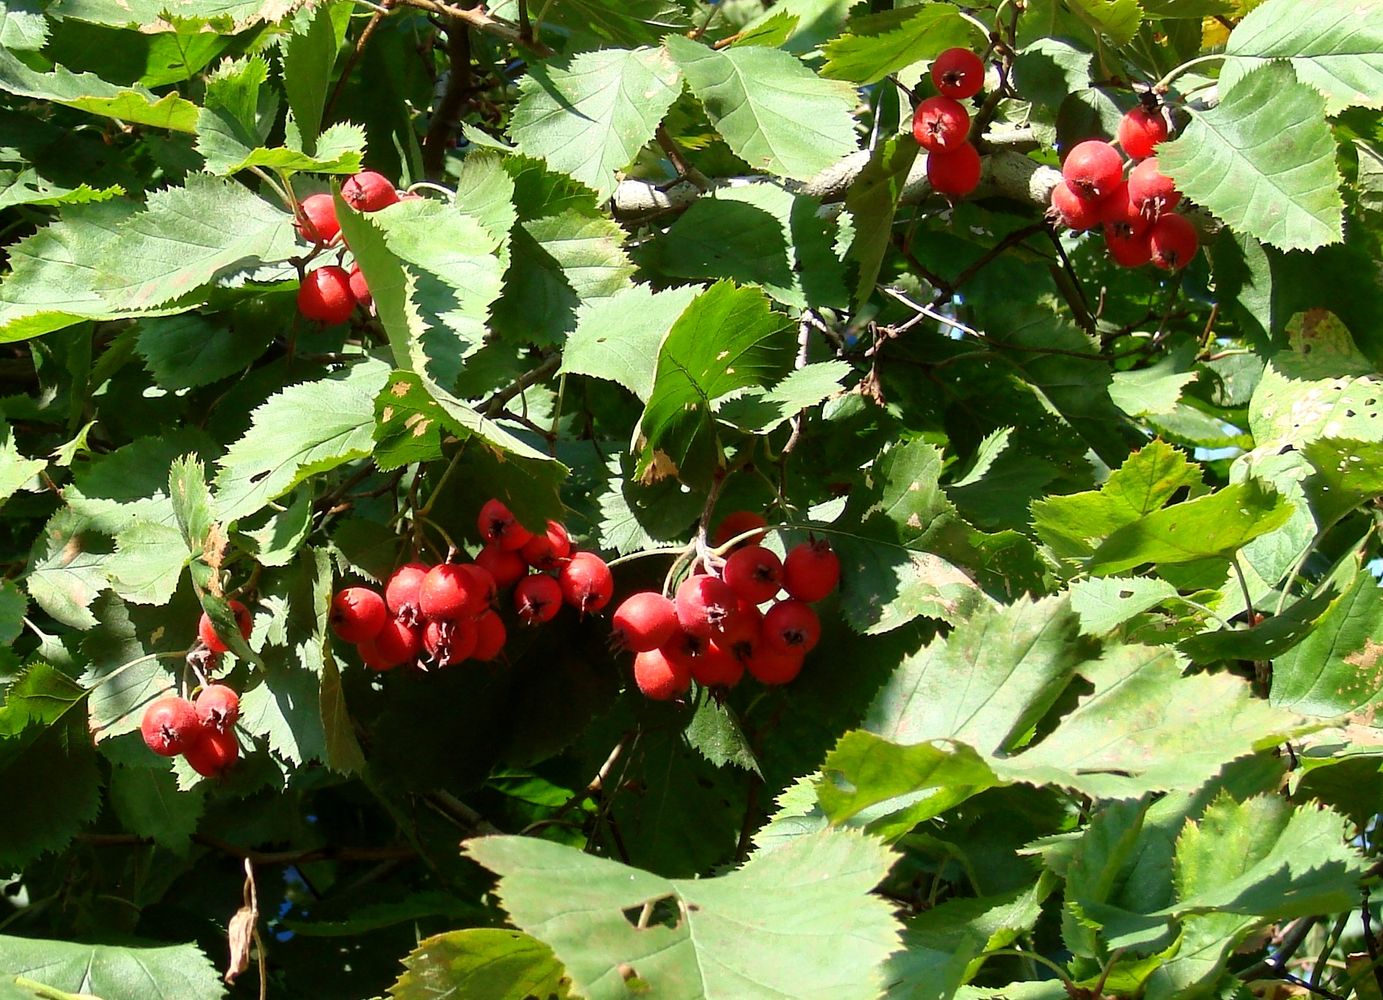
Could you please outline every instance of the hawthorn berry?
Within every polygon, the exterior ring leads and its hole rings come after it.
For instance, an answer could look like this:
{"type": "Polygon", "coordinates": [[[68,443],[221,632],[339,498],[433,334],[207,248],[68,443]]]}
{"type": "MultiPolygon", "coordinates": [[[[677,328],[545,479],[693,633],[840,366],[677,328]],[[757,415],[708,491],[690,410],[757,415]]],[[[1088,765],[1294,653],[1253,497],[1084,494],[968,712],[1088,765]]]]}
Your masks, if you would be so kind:
{"type": "Polygon", "coordinates": [[[931,65],[930,76],[939,93],[953,99],[962,100],[975,96],[983,88],[985,68],[980,57],[966,48],[954,47],[941,52],[931,65]]]}
{"type": "Polygon", "coordinates": [[[233,727],[238,718],[239,708],[239,698],[235,691],[226,685],[212,684],[205,687],[197,696],[194,702],[194,707],[200,724],[205,731],[227,732],[233,727]]]}
{"type": "Polygon", "coordinates": [[[1128,181],[1129,199],[1142,214],[1154,220],[1173,209],[1180,201],[1181,195],[1170,178],[1160,172],[1157,157],[1152,157],[1141,162],[1131,171],[1128,181]]]}
{"type": "Polygon", "coordinates": [[[189,765],[202,776],[212,778],[221,776],[237,761],[240,751],[239,743],[233,731],[205,730],[200,739],[186,749],[185,757],[189,765]]]}
{"type": "Polygon", "coordinates": [[[352,176],[342,185],[341,192],[343,200],[358,212],[374,212],[398,202],[400,198],[392,182],[378,172],[366,170],[352,176]]]}
{"type": "Polygon", "coordinates": [[[740,549],[729,556],[722,571],[722,579],[738,595],[754,605],[762,604],[776,596],[781,589],[783,564],[774,552],[760,546],[751,546],[740,549]]]}
{"type": "Polygon", "coordinates": [[[1114,191],[1122,180],[1123,160],[1118,151],[1109,143],[1098,140],[1087,140],[1076,145],[1067,156],[1062,166],[1063,179],[1075,194],[1090,201],[1100,201],[1114,191]]]}
{"type": "Polygon", "coordinates": [[[368,310],[372,304],[372,297],[368,283],[358,263],[354,263],[348,273],[348,282],[350,291],[357,304],[368,310]]]}
{"type": "Polygon", "coordinates": [[[528,573],[528,566],[517,552],[502,548],[492,542],[482,548],[475,558],[475,563],[489,572],[497,587],[502,589],[511,586],[528,573]]]}
{"type": "Polygon", "coordinates": [[[979,184],[982,166],[978,152],[971,143],[965,142],[944,153],[936,152],[927,154],[926,167],[927,178],[934,191],[952,197],[962,197],[973,191],[979,184]]]}
{"type": "Polygon", "coordinates": [[[141,734],[147,746],[160,756],[171,757],[184,753],[189,746],[202,736],[202,726],[193,704],[180,697],[170,696],[153,702],[146,709],[141,720],[141,734]]]}
{"type": "Polygon", "coordinates": [[[317,244],[328,244],[341,232],[333,198],[330,193],[316,193],[301,200],[302,219],[295,223],[300,234],[306,239],[317,244]]]}
{"type": "Polygon", "coordinates": [[[1121,181],[1117,188],[1097,205],[1100,221],[1124,238],[1142,234],[1151,225],[1151,220],[1144,216],[1132,202],[1129,196],[1129,185],[1125,182],[1121,181]]]}
{"type": "Polygon", "coordinates": [[[1121,118],[1117,131],[1117,139],[1124,152],[1133,160],[1142,160],[1152,155],[1155,147],[1168,137],[1168,126],[1162,114],[1140,106],[1129,111],[1121,118]]]}
{"type": "MultiPolygon", "coordinates": [[[[217,633],[210,617],[204,611],[198,623],[198,634],[201,641],[208,649],[215,653],[225,653],[229,647],[225,644],[217,633]]],[[[252,626],[250,613],[244,604],[236,600],[230,600],[229,605],[243,638],[249,640],[252,626]]]]}
{"type": "Polygon", "coordinates": [[[1178,270],[1186,265],[1196,254],[1199,242],[1195,227],[1180,214],[1170,213],[1164,215],[1156,221],[1148,232],[1151,262],[1163,270],[1178,270]]]}
{"type": "Polygon", "coordinates": [[[520,554],[531,567],[541,570],[554,570],[569,556],[571,549],[570,539],[564,526],[553,520],[548,520],[545,531],[541,534],[535,534],[520,548],[520,554]]]}
{"type": "Polygon", "coordinates": [[[784,588],[793,598],[810,603],[820,600],[837,588],[840,576],[840,561],[827,541],[818,539],[797,545],[788,554],[784,564],[784,588]]]}
{"type": "Polygon", "coordinates": [[[345,642],[358,643],[374,637],[383,627],[388,618],[388,612],[385,601],[376,591],[363,587],[350,587],[337,592],[333,598],[329,615],[329,620],[335,634],[345,642]]]}
{"type": "Polygon", "coordinates": [[[920,146],[929,152],[946,152],[956,148],[967,139],[970,129],[970,117],[964,106],[952,98],[940,96],[925,99],[918,106],[914,114],[912,128],[914,137],[920,146]]]}
{"type": "Polygon", "coordinates": [[[742,677],[745,668],[740,662],[717,643],[707,638],[683,632],[675,635],[671,641],[659,649],[674,664],[683,667],[699,683],[705,686],[733,687],[742,677]]]}
{"type": "Polygon", "coordinates": [[[521,548],[533,537],[531,532],[524,528],[505,504],[496,499],[491,499],[482,506],[477,521],[477,527],[482,538],[504,550],[516,550],[521,548]]]}
{"type": "Polygon", "coordinates": [[[478,640],[478,630],[472,620],[429,621],[423,632],[423,647],[438,666],[445,667],[463,662],[473,654],[478,640]]]}
{"type": "Polygon", "coordinates": [[[766,644],[783,653],[797,652],[805,655],[815,648],[820,638],[820,621],[814,610],[807,604],[799,600],[785,600],[776,604],[765,614],[762,629],[766,644]]]}
{"type": "Polygon", "coordinates": [[[483,586],[467,568],[455,563],[445,563],[433,567],[424,578],[419,589],[418,607],[422,617],[433,621],[458,619],[464,616],[472,616],[483,608],[486,602],[486,595],[483,586]]]}
{"type": "Polygon", "coordinates": [[[655,592],[647,591],[633,594],[619,605],[613,616],[612,639],[616,647],[640,653],[655,649],[672,639],[678,628],[675,605],[669,598],[655,592]]]}
{"type": "Polygon", "coordinates": [[[1147,263],[1151,258],[1151,248],[1148,230],[1138,233],[1121,233],[1113,227],[1105,227],[1104,234],[1107,248],[1112,258],[1121,266],[1127,268],[1135,268],[1147,263]]]}
{"type": "Polygon", "coordinates": [[[554,578],[544,575],[531,575],[518,582],[514,590],[514,601],[516,612],[525,624],[534,625],[547,622],[554,618],[560,609],[563,598],[562,589],[554,578]]]}
{"type": "Polygon", "coordinates": [[[372,639],[356,645],[364,664],[371,669],[381,671],[392,669],[415,658],[421,649],[422,641],[421,630],[415,626],[398,618],[394,618],[387,622],[383,629],[372,639]]]}
{"type": "MultiPolygon", "coordinates": [[[[759,514],[749,511],[736,511],[726,516],[718,525],[713,535],[712,541],[715,546],[719,547],[750,531],[768,526],[766,519],[759,514]]],[[[766,533],[759,532],[741,541],[738,545],[756,545],[762,542],[766,533]]]]}
{"type": "Polygon", "coordinates": [[[386,583],[385,598],[388,611],[392,616],[401,618],[411,623],[415,622],[420,615],[419,604],[419,595],[422,583],[430,569],[425,563],[413,562],[404,565],[395,570],[386,583]]]}
{"type": "Polygon", "coordinates": [[[1049,216],[1055,221],[1067,228],[1076,231],[1085,231],[1097,228],[1100,224],[1100,203],[1089,201],[1077,195],[1063,179],[1052,188],[1049,216]]]}
{"type": "Polygon", "coordinates": [[[329,325],[335,325],[348,321],[357,303],[350,289],[350,279],[345,269],[336,265],[325,265],[307,273],[302,278],[297,297],[298,310],[305,318],[329,325]]]}
{"type": "Polygon", "coordinates": [[[498,583],[488,569],[475,563],[461,564],[463,571],[470,575],[481,597],[481,604],[475,607],[471,612],[472,617],[480,614],[494,604],[498,594],[498,583]]]}
{"type": "Polygon", "coordinates": [[[771,643],[766,641],[755,645],[750,655],[743,660],[744,667],[756,680],[766,685],[780,685],[790,683],[800,672],[804,662],[804,654],[800,651],[782,652],[771,643]]]}
{"type": "Polygon", "coordinates": [[[670,659],[659,649],[639,651],[634,660],[634,677],[639,690],[649,699],[662,701],[671,700],[685,693],[691,685],[691,674],[689,668],[670,659]]]}
{"type": "Polygon", "coordinates": [[[610,569],[603,559],[591,552],[577,552],[560,569],[558,579],[565,601],[583,614],[597,612],[607,606],[613,595],[614,583],[610,569]]]}
{"type": "Polygon", "coordinates": [[[736,612],[738,604],[738,596],[727,584],[717,577],[702,574],[689,577],[679,586],[675,596],[676,617],[682,630],[690,635],[702,638],[709,638],[725,624],[727,619],[736,612]]]}
{"type": "Polygon", "coordinates": [[[487,611],[475,620],[476,642],[471,655],[473,659],[483,662],[493,661],[501,652],[507,641],[507,630],[501,617],[493,611],[487,611]]]}

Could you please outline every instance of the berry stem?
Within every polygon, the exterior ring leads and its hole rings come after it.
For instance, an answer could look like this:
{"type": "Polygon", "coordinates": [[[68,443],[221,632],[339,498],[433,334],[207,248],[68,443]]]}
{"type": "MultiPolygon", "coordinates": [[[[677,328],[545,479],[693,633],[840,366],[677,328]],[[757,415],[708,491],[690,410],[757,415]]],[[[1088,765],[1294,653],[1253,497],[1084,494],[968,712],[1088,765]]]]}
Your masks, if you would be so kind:
{"type": "Polygon", "coordinates": [[[1194,66],[1212,61],[1222,60],[1226,57],[1224,53],[1217,53],[1194,58],[1172,69],[1154,85],[1154,91],[1159,91],[1168,87],[1172,81],[1194,66]]]}

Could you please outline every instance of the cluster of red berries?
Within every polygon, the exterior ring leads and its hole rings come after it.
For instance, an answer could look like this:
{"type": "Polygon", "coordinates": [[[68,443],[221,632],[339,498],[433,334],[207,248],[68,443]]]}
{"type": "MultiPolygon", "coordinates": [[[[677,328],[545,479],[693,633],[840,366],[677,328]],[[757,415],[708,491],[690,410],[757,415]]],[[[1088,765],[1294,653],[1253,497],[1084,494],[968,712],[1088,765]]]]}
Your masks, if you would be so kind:
{"type": "Polygon", "coordinates": [[[534,534],[523,527],[503,502],[491,499],[479,511],[478,530],[487,543],[470,563],[450,561],[431,566],[417,561],[398,568],[386,582],[383,594],[363,586],[344,588],[334,596],[330,611],[330,625],[341,640],[355,644],[365,666],[381,672],[412,662],[421,667],[447,667],[467,660],[490,662],[499,656],[507,640],[506,624],[494,608],[500,591],[511,588],[514,612],[523,624],[534,625],[553,620],[565,601],[583,614],[597,612],[608,604],[613,594],[613,577],[606,563],[592,552],[574,551],[565,526],[549,519],[543,532],[534,534]]]}
{"type": "Polygon", "coordinates": [[[216,777],[228,770],[238,758],[240,750],[233,728],[239,714],[239,697],[231,688],[219,683],[204,686],[192,701],[182,697],[168,696],[155,701],[148,706],[141,720],[141,734],[147,746],[161,756],[171,757],[183,755],[196,772],[206,777],[216,777]]]}
{"type": "Polygon", "coordinates": [[[1141,106],[1124,115],[1118,128],[1118,143],[1134,165],[1125,180],[1125,159],[1112,143],[1091,139],[1074,146],[1062,165],[1063,180],[1051,192],[1051,216],[1070,230],[1085,231],[1102,226],[1109,254],[1120,266],[1132,268],[1151,262],[1162,270],[1180,270],[1195,256],[1199,241],[1192,223],[1172,210],[1182,198],[1171,180],[1160,172],[1153,149],[1168,136],[1168,126],[1161,113],[1141,106]]]}
{"type": "Polygon", "coordinates": [[[966,196],[978,185],[981,174],[981,162],[978,152],[968,140],[971,122],[969,114],[960,101],[974,97],[983,88],[985,69],[982,60],[970,50],[956,47],[942,52],[931,65],[930,75],[939,95],[922,100],[915,110],[912,126],[915,139],[927,153],[926,167],[927,177],[934,191],[954,197],[966,196]]]}
{"type": "MultiPolygon", "coordinates": [[[[635,652],[634,678],[642,694],[653,700],[671,700],[685,693],[694,679],[703,686],[729,688],[738,683],[746,671],[765,685],[784,685],[798,676],[805,657],[818,643],[822,626],[811,604],[826,597],[839,585],[840,561],[827,542],[815,540],[796,545],[781,562],[776,554],[760,545],[763,532],[750,536],[728,555],[717,573],[703,571],[689,576],[678,588],[673,599],[653,591],[638,592],[621,603],[613,617],[613,643],[619,648],[635,652]],[[780,601],[778,597],[785,589],[789,597],[780,601]]],[[[718,545],[767,524],[760,516],[740,511],[727,517],[714,538],[718,545]]]]}
{"type": "MultiPolygon", "coordinates": [[[[321,266],[303,275],[297,301],[300,313],[306,318],[331,325],[347,322],[357,305],[368,310],[372,302],[370,290],[358,264],[352,264],[349,270],[337,264],[321,266]]],[[[415,199],[421,196],[398,191],[390,180],[380,173],[366,170],[354,175],[342,185],[341,194],[344,201],[357,211],[366,213],[380,210],[405,199],[415,199]]],[[[300,234],[318,246],[329,246],[340,237],[340,227],[331,193],[317,193],[304,198],[300,204],[302,217],[297,226],[300,234]]]]}

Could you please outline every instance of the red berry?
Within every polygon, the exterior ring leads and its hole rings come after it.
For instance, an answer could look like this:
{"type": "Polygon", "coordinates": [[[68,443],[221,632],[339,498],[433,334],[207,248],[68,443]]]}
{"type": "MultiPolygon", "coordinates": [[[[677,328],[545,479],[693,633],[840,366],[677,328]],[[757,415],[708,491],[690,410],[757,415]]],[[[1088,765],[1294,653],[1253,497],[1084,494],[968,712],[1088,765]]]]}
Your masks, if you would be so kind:
{"type": "Polygon", "coordinates": [[[195,699],[194,705],[200,725],[207,731],[228,732],[234,725],[238,718],[239,708],[239,698],[235,691],[225,685],[211,684],[204,688],[195,699]]]}
{"type": "Polygon", "coordinates": [[[477,521],[477,526],[480,534],[486,541],[506,550],[516,550],[521,548],[533,537],[531,532],[524,528],[505,504],[496,499],[491,499],[482,506],[477,521]]]}
{"type": "Polygon", "coordinates": [[[610,569],[603,559],[591,552],[578,552],[559,570],[558,579],[565,601],[583,614],[598,612],[606,606],[613,596],[614,582],[610,569]]]}
{"type": "Polygon", "coordinates": [[[507,640],[507,631],[503,621],[494,611],[487,611],[474,621],[477,637],[475,647],[471,654],[473,659],[483,662],[493,661],[501,652],[507,640]]]}
{"type": "MultiPolygon", "coordinates": [[[[198,632],[201,642],[214,653],[224,653],[229,649],[217,633],[209,616],[204,611],[198,623],[198,632]]],[[[236,600],[231,600],[229,604],[243,638],[249,640],[252,624],[250,613],[244,604],[236,600]]]]}
{"type": "Polygon", "coordinates": [[[395,570],[387,582],[384,594],[389,615],[414,623],[420,615],[419,598],[422,583],[431,567],[419,562],[413,562],[402,566],[395,570]]]}
{"type": "Polygon", "coordinates": [[[914,114],[912,128],[915,139],[928,152],[946,152],[956,148],[967,139],[970,129],[970,117],[964,106],[952,98],[942,96],[928,98],[919,104],[914,114]]]}
{"type": "Polygon", "coordinates": [[[498,595],[498,583],[488,569],[475,563],[461,564],[461,568],[470,575],[482,597],[482,603],[472,611],[472,616],[478,615],[482,613],[495,603],[498,595]]]}
{"type": "Polygon", "coordinates": [[[973,191],[979,185],[982,169],[980,157],[974,146],[966,142],[945,153],[931,153],[927,154],[926,171],[928,180],[933,190],[939,193],[953,197],[962,197],[973,191]]]}
{"type": "Polygon", "coordinates": [[[185,753],[186,759],[190,766],[201,775],[205,777],[217,777],[223,774],[237,761],[240,751],[239,743],[233,731],[205,731],[202,738],[187,749],[185,753]]]}
{"type": "Polygon", "coordinates": [[[533,575],[525,578],[516,585],[514,592],[515,608],[520,618],[525,624],[534,625],[546,622],[554,618],[560,609],[563,597],[561,587],[554,578],[544,575],[533,575]]]}
{"type": "Polygon", "coordinates": [[[1128,268],[1138,267],[1149,262],[1151,255],[1149,232],[1124,234],[1117,231],[1112,227],[1105,227],[1105,239],[1110,255],[1120,266],[1128,268]]]}
{"type": "Polygon", "coordinates": [[[571,549],[571,543],[565,527],[556,521],[548,520],[545,532],[531,537],[520,549],[520,554],[531,567],[541,570],[554,570],[569,556],[571,549]]]}
{"type": "Polygon", "coordinates": [[[946,97],[961,100],[973,97],[983,88],[985,68],[981,59],[968,49],[955,47],[943,51],[933,62],[930,70],[931,78],[938,91],[946,97]]]}
{"type": "Polygon", "coordinates": [[[756,644],[751,654],[743,662],[746,669],[759,682],[768,685],[779,685],[789,683],[799,674],[803,664],[805,654],[800,651],[783,652],[767,641],[756,644]]]}
{"type": "Polygon", "coordinates": [[[186,749],[203,735],[202,726],[194,706],[184,698],[169,696],[153,702],[146,708],[141,721],[141,734],[147,746],[161,756],[172,757],[184,753],[186,749]]]}
{"type": "Polygon", "coordinates": [[[1129,185],[1121,181],[1117,188],[1097,205],[1101,222],[1124,238],[1141,234],[1146,231],[1151,223],[1132,203],[1129,196],[1129,185]]]}
{"type": "Polygon", "coordinates": [[[374,212],[398,202],[400,198],[392,182],[378,172],[366,170],[352,176],[342,185],[341,192],[343,200],[358,212],[374,212]]]}
{"type": "MultiPolygon", "coordinates": [[[[766,519],[757,513],[746,511],[736,511],[726,516],[718,525],[712,539],[714,545],[718,547],[747,532],[768,526],[766,519]]],[[[756,545],[762,542],[766,533],[759,532],[736,544],[743,545],[756,545]]]]}
{"type": "Polygon", "coordinates": [[[1100,203],[1088,201],[1075,193],[1063,179],[1052,190],[1050,215],[1054,221],[1071,230],[1084,231],[1096,228],[1100,223],[1100,203]]]}
{"type": "Polygon", "coordinates": [[[372,589],[361,587],[353,587],[339,591],[334,597],[330,609],[329,620],[335,634],[345,642],[357,643],[373,638],[383,627],[389,617],[384,598],[372,589]]]}
{"type": "Polygon", "coordinates": [[[801,601],[814,602],[822,599],[838,586],[840,574],[840,561],[826,540],[814,540],[796,546],[789,552],[784,563],[784,587],[791,596],[801,601]]]}
{"type": "Polygon", "coordinates": [[[691,680],[690,670],[683,664],[673,662],[659,649],[640,651],[634,660],[634,677],[639,690],[647,697],[653,700],[665,701],[677,698],[688,690],[691,680]]]}
{"type": "Polygon", "coordinates": [[[352,265],[348,273],[348,284],[352,296],[361,307],[368,309],[372,303],[372,296],[366,279],[358,263],[352,265]]]}
{"type": "Polygon", "coordinates": [[[388,621],[380,633],[371,640],[358,644],[357,648],[366,666],[377,671],[389,670],[415,658],[421,649],[422,639],[420,628],[396,618],[388,621]]]}
{"type": "Polygon", "coordinates": [[[1119,143],[1126,155],[1135,160],[1142,160],[1152,155],[1156,145],[1168,137],[1168,127],[1165,119],[1160,112],[1150,111],[1140,106],[1126,113],[1118,124],[1117,137],[1119,143]]]}
{"type": "Polygon", "coordinates": [[[1186,265],[1196,254],[1199,243],[1196,231],[1192,224],[1179,214],[1167,214],[1158,219],[1148,233],[1151,260],[1154,265],[1165,270],[1178,270],[1186,265]]]}
{"type": "Polygon", "coordinates": [[[502,548],[492,543],[481,549],[475,558],[476,565],[488,571],[497,587],[501,589],[511,586],[528,573],[528,567],[519,554],[513,551],[502,548]]]}
{"type": "Polygon", "coordinates": [[[1137,165],[1130,174],[1128,182],[1130,200],[1139,211],[1150,219],[1156,219],[1173,209],[1181,199],[1181,195],[1170,178],[1159,172],[1157,157],[1145,160],[1137,165]]]}
{"type": "Polygon", "coordinates": [[[646,591],[633,594],[618,607],[613,616],[613,639],[617,647],[641,653],[658,648],[670,640],[678,629],[675,607],[672,601],[660,594],[646,591]]]}
{"type": "Polygon", "coordinates": [[[1063,179],[1075,194],[1090,201],[1100,201],[1114,191],[1122,180],[1123,158],[1111,144],[1098,140],[1087,140],[1076,145],[1067,156],[1062,166],[1063,179]]]}
{"type": "Polygon", "coordinates": [[[302,279],[297,297],[298,310],[305,318],[331,325],[346,322],[352,315],[356,302],[351,292],[349,276],[343,268],[335,265],[325,265],[305,274],[302,279]]]}
{"type": "Polygon", "coordinates": [[[423,617],[432,621],[451,620],[473,616],[485,607],[487,596],[482,582],[466,568],[458,564],[448,563],[433,567],[424,578],[419,591],[418,606],[423,617]]]}
{"type": "Polygon", "coordinates": [[[775,597],[781,589],[783,567],[780,559],[771,551],[760,546],[752,546],[740,549],[729,556],[722,571],[722,578],[730,588],[753,605],[758,605],[775,597]]]}
{"type": "Polygon", "coordinates": [[[776,604],[764,615],[763,634],[768,645],[780,652],[786,653],[793,652],[804,654],[811,652],[819,641],[821,628],[818,616],[809,605],[799,600],[786,600],[776,604]]]}
{"type": "Polygon", "coordinates": [[[340,226],[337,219],[334,201],[330,193],[317,193],[302,199],[300,203],[304,220],[295,223],[299,231],[307,240],[319,244],[330,243],[340,232],[340,226]]]}
{"type": "Polygon", "coordinates": [[[463,662],[474,653],[478,639],[478,630],[472,620],[429,621],[423,632],[423,646],[429,655],[440,668],[463,662]]]}
{"type": "Polygon", "coordinates": [[[708,639],[682,632],[659,649],[671,663],[688,671],[695,680],[705,686],[733,687],[742,677],[744,669],[740,662],[716,643],[708,639]]]}
{"type": "Polygon", "coordinates": [[[678,588],[675,599],[676,617],[682,630],[696,637],[709,638],[725,624],[727,619],[736,612],[738,604],[738,598],[735,592],[719,578],[703,574],[689,577],[678,588]]]}

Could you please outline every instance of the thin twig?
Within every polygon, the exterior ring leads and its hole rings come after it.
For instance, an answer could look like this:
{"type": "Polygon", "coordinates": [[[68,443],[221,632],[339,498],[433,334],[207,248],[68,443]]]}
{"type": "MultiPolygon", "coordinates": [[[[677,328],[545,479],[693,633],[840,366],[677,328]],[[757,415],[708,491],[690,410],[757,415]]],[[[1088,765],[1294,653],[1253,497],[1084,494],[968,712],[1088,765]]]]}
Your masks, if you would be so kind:
{"type": "Polygon", "coordinates": [[[396,0],[382,0],[381,9],[375,12],[362,31],[344,65],[340,74],[324,107],[322,119],[324,123],[330,122],[336,105],[348,81],[362,57],[365,47],[396,0]]]}
{"type": "Polygon", "coordinates": [[[435,14],[458,19],[465,22],[473,29],[526,49],[540,56],[551,56],[552,49],[533,38],[525,38],[519,26],[504,19],[493,16],[482,6],[470,9],[437,0],[397,0],[398,4],[414,7],[435,14]]]}
{"type": "Polygon", "coordinates": [[[494,393],[479,408],[484,415],[490,417],[496,416],[509,400],[523,392],[529,387],[545,380],[557,371],[561,364],[561,355],[553,354],[548,357],[539,365],[514,381],[511,385],[494,393]]]}
{"type": "Polygon", "coordinates": [[[424,141],[422,153],[424,172],[429,179],[435,180],[444,176],[447,149],[454,129],[472,89],[472,75],[470,33],[465,23],[453,17],[445,27],[449,68],[449,74],[445,90],[434,109],[424,141]]]}

